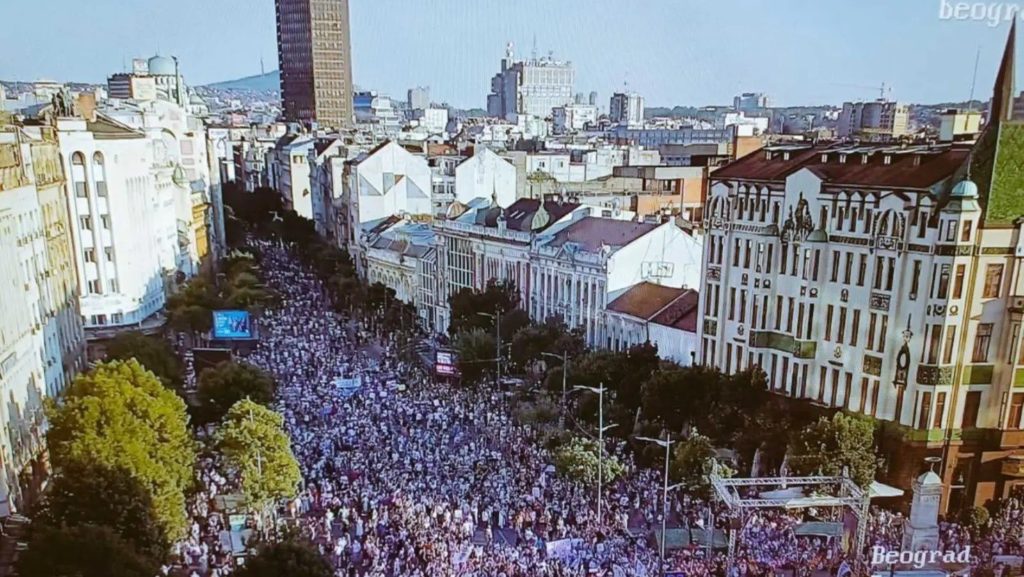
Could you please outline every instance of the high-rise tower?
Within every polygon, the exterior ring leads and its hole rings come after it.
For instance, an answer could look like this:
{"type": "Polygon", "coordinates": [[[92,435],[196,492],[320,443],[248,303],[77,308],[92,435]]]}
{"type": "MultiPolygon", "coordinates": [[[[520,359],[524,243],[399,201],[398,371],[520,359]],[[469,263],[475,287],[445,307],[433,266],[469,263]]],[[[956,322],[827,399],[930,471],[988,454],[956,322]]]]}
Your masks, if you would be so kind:
{"type": "Polygon", "coordinates": [[[277,35],[282,98],[285,120],[305,123],[316,122],[321,126],[339,128],[351,126],[353,118],[352,82],[348,0],[276,0],[277,35]]]}

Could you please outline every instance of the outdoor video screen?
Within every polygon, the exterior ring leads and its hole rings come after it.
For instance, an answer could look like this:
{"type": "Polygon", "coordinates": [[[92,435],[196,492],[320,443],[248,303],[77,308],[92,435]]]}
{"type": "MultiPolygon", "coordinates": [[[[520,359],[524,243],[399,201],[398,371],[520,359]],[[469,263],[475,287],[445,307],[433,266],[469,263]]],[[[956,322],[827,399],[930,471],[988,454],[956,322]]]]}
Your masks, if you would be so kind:
{"type": "Polygon", "coordinates": [[[216,339],[237,340],[253,339],[254,335],[251,317],[247,311],[233,310],[221,310],[213,312],[213,336],[216,339]]]}

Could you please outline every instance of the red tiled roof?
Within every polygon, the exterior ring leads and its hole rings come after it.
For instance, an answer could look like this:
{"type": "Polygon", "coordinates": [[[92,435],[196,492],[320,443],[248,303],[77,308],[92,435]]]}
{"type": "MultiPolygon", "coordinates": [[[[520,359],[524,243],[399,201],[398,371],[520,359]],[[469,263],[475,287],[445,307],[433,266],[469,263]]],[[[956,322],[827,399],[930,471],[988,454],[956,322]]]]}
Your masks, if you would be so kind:
{"type": "Polygon", "coordinates": [[[569,242],[576,243],[584,250],[590,252],[596,252],[604,245],[615,247],[621,247],[644,235],[658,226],[653,224],[593,217],[586,217],[558,232],[550,242],[549,246],[559,247],[569,242]]]}
{"type": "Polygon", "coordinates": [[[898,147],[883,145],[832,145],[772,150],[772,159],[767,158],[769,149],[759,150],[734,161],[712,173],[711,179],[715,181],[727,180],[782,181],[791,174],[803,168],[809,169],[829,184],[912,189],[926,189],[954,175],[968,159],[970,149],[965,146],[951,145],[898,147]],[[867,163],[862,161],[864,153],[869,154],[867,163]],[[840,155],[846,155],[845,162],[840,162],[840,155]],[[884,163],[887,155],[891,163],[884,163]],[[822,162],[823,155],[827,155],[827,160],[822,162]]]}
{"type": "Polygon", "coordinates": [[[629,315],[638,318],[649,320],[688,292],[684,289],[676,288],[659,285],[644,281],[630,288],[607,306],[608,310],[615,312],[629,315]]]}
{"type": "Polygon", "coordinates": [[[672,327],[689,332],[696,332],[698,319],[698,313],[699,295],[697,291],[690,289],[683,294],[649,320],[650,322],[664,326],[672,327]]]}

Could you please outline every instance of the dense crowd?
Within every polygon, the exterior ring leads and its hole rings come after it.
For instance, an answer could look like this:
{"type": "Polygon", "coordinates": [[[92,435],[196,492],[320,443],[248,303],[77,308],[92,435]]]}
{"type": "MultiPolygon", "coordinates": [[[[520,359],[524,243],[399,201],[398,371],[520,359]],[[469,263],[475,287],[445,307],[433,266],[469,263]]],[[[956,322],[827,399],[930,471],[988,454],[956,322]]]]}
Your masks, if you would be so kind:
{"type": "MultiPolygon", "coordinates": [[[[269,371],[278,380],[278,410],[283,414],[304,479],[299,496],[282,510],[333,564],[339,577],[486,577],[653,576],[658,574],[658,547],[648,536],[661,522],[661,478],[658,472],[637,467],[623,446],[610,443],[606,449],[627,466],[624,477],[604,487],[602,518],[598,518],[595,487],[573,482],[556,473],[534,427],[513,420],[509,394],[492,388],[461,387],[429,378],[414,366],[398,361],[396,342],[334,312],[319,280],[300,263],[291,248],[270,242],[258,242],[265,282],[281,295],[281,304],[259,318],[260,345],[245,360],[269,371]]],[[[795,529],[804,518],[792,512],[774,511],[749,515],[741,530],[733,576],[834,574],[844,561],[840,540],[823,536],[798,536],[795,529]]],[[[225,576],[232,563],[220,536],[226,520],[204,504],[227,488],[212,459],[200,468],[199,481],[206,490],[195,500],[190,538],[181,547],[196,577],[225,576]]],[[[694,545],[670,551],[665,569],[696,577],[725,576],[725,552],[694,545]]],[[[681,494],[671,500],[670,526],[698,529],[724,529],[730,521],[724,510],[681,494]]],[[[986,546],[990,553],[1020,551],[1021,504],[1019,500],[999,515],[998,537],[986,546]]],[[[873,513],[869,529],[870,543],[898,549],[903,520],[884,511],[873,513]]],[[[969,539],[954,525],[943,526],[943,541],[952,544],[969,539]]]]}

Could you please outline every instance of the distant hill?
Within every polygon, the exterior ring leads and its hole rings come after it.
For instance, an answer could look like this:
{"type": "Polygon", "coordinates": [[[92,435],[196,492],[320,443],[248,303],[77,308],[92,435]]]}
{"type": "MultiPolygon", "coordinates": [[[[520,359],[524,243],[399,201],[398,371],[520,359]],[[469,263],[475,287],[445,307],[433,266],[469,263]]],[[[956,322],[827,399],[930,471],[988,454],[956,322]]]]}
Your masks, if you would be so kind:
{"type": "Polygon", "coordinates": [[[280,90],[280,76],[279,71],[275,70],[264,74],[251,76],[233,80],[224,81],[206,85],[204,88],[223,90],[228,90],[251,91],[255,92],[276,91],[280,90]]]}

